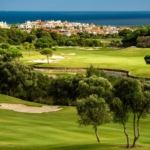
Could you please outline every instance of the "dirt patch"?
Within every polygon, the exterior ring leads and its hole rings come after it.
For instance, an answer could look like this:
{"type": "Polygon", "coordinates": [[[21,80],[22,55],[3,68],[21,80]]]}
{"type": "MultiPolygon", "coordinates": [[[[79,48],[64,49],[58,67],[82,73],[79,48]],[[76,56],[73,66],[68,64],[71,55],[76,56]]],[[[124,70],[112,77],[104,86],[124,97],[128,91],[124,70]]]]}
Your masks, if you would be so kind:
{"type": "Polygon", "coordinates": [[[11,104],[1,103],[0,106],[1,109],[5,109],[12,110],[19,112],[32,113],[38,113],[49,112],[58,111],[62,109],[63,108],[58,108],[58,106],[46,106],[38,107],[28,106],[21,104],[11,104]]]}

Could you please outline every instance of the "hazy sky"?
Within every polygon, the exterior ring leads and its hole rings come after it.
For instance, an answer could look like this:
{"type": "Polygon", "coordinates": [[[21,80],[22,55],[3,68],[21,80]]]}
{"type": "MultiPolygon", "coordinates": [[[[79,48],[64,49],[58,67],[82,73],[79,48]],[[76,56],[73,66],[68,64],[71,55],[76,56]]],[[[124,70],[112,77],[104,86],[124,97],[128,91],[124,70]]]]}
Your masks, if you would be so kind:
{"type": "Polygon", "coordinates": [[[150,11],[150,0],[0,0],[0,10],[12,10],[31,11],[150,11]]]}

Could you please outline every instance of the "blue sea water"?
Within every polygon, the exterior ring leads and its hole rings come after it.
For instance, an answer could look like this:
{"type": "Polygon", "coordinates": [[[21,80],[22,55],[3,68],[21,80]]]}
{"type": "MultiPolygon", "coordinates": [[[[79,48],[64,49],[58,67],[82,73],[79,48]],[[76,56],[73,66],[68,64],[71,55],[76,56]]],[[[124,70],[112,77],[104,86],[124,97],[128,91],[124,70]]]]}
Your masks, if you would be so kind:
{"type": "Polygon", "coordinates": [[[39,19],[43,21],[50,20],[58,20],[71,22],[92,23],[98,25],[108,25],[123,26],[127,25],[128,26],[134,26],[149,25],[150,23],[150,11],[0,11],[0,21],[5,21],[9,24],[23,23],[28,20],[32,21],[39,20],[39,19]]]}

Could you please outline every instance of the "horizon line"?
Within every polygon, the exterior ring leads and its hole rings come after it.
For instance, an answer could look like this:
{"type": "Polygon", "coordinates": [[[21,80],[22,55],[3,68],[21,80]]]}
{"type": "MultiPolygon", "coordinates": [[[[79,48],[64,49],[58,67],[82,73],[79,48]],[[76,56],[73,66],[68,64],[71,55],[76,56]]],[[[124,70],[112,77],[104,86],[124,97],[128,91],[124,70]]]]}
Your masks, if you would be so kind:
{"type": "Polygon", "coordinates": [[[140,12],[138,11],[142,12],[146,11],[150,11],[150,10],[0,10],[1,11],[6,11],[4,12],[11,11],[29,11],[32,12],[30,11],[35,12],[140,12]]]}

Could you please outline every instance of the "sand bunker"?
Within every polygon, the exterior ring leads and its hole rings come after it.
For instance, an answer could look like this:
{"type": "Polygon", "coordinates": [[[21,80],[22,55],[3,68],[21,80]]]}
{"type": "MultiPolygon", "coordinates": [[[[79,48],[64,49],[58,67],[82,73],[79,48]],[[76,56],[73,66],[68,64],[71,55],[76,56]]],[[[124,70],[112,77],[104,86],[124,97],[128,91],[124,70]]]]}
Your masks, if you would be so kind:
{"type": "Polygon", "coordinates": [[[18,112],[33,113],[38,113],[49,112],[58,111],[62,109],[63,108],[58,108],[58,106],[46,106],[38,107],[28,106],[21,104],[11,104],[1,103],[0,106],[1,109],[6,109],[13,110],[18,112]]]}
{"type": "Polygon", "coordinates": [[[72,55],[73,56],[77,54],[75,53],[70,53],[67,55],[72,55]]]}
{"type": "MultiPolygon", "coordinates": [[[[28,61],[30,62],[43,63],[48,63],[47,59],[41,60],[42,59],[38,59],[36,60],[28,61]]],[[[54,60],[49,59],[49,63],[55,62],[54,61],[54,60]]]]}
{"type": "Polygon", "coordinates": [[[64,54],[66,53],[61,53],[61,55],[69,56],[73,56],[77,54],[76,53],[72,53],[64,54]]]}
{"type": "MultiPolygon", "coordinates": [[[[61,60],[65,58],[63,56],[59,56],[53,55],[53,56],[49,58],[49,63],[56,62],[60,61],[61,60]]],[[[47,59],[41,60],[43,59],[38,59],[29,61],[30,62],[43,63],[47,63],[47,59]]]]}
{"type": "Polygon", "coordinates": [[[103,47],[94,47],[92,48],[81,48],[79,49],[88,50],[98,50],[103,47]]]}

